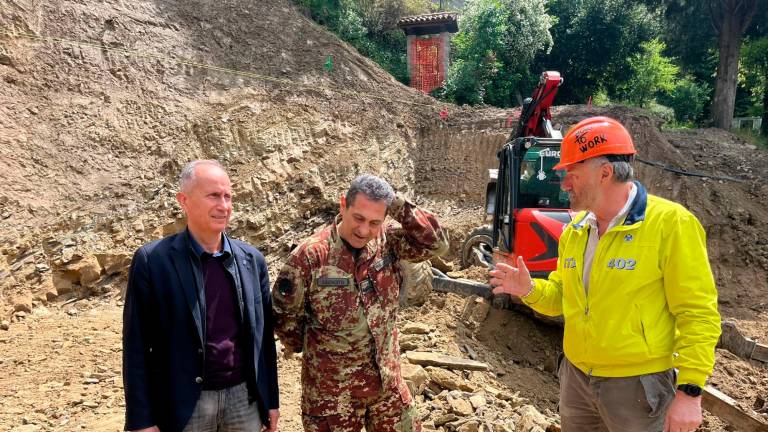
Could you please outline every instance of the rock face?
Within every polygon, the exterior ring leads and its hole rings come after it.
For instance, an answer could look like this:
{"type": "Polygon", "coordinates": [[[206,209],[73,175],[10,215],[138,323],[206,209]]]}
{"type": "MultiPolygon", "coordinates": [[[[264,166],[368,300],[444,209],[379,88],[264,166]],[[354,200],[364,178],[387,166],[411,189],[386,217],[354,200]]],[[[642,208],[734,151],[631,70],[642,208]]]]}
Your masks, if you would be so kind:
{"type": "Polygon", "coordinates": [[[97,260],[105,275],[111,275],[126,272],[130,264],[132,256],[128,253],[122,252],[113,252],[111,253],[106,253],[96,254],[97,260]]]}
{"type": "MultiPolygon", "coordinates": [[[[55,48],[28,39],[3,35],[0,51],[0,104],[3,108],[0,138],[0,283],[5,294],[35,291],[42,281],[35,274],[35,264],[48,264],[50,281],[60,296],[77,296],[118,290],[124,285],[128,261],[138,246],[178,231],[185,223],[175,199],[177,177],[184,162],[198,158],[219,159],[228,169],[233,185],[235,209],[229,233],[257,245],[266,255],[271,268],[276,269],[297,242],[331,220],[338,209],[338,197],[360,171],[384,175],[397,190],[413,196],[414,166],[410,159],[421,125],[437,120],[438,105],[431,98],[395,81],[391,76],[319,26],[312,23],[289,0],[267,0],[202,6],[184,2],[165,5],[160,12],[155,2],[103,3],[86,8],[56,0],[42,3],[11,2],[0,7],[0,27],[28,34],[89,41],[127,50],[128,55],[92,46],[54,44],[55,48]],[[233,73],[179,64],[177,59],[229,68],[233,73]],[[332,73],[325,73],[322,65],[330,55],[340,67],[332,73]],[[373,104],[352,94],[372,94],[380,103],[373,104]],[[154,54],[165,60],[130,54],[133,50],[154,54]],[[257,77],[280,77],[282,84],[257,77]]],[[[403,299],[422,302],[430,290],[425,268],[420,264],[413,287],[403,299]]],[[[0,312],[12,309],[8,298],[2,298],[0,312]]]]}
{"type": "Polygon", "coordinates": [[[430,378],[426,371],[420,366],[407,363],[401,364],[401,370],[402,376],[409,388],[413,396],[421,394],[430,378]]]}
{"type": "Polygon", "coordinates": [[[403,324],[400,328],[401,333],[404,335],[420,335],[429,334],[432,330],[432,326],[422,323],[407,322],[403,324]]]}
{"type": "Polygon", "coordinates": [[[455,398],[450,396],[446,398],[452,412],[459,416],[465,417],[471,415],[474,411],[473,407],[467,400],[460,398],[455,398]]]}
{"type": "Polygon", "coordinates": [[[523,405],[518,411],[521,417],[517,425],[517,432],[545,431],[550,423],[536,408],[530,405],[523,405]]]}
{"type": "MultiPolygon", "coordinates": [[[[198,158],[217,158],[228,168],[233,184],[235,208],[230,234],[255,244],[265,253],[273,276],[297,242],[330,221],[338,210],[338,198],[354,176],[363,171],[384,175],[397,189],[432,208],[452,231],[454,252],[466,232],[478,225],[487,171],[497,163],[495,155],[510,131],[490,124],[509,116],[508,110],[465,110],[451,106],[451,122],[432,129],[444,104],[401,85],[374,64],[312,22],[289,0],[198,2],[115,1],[99,2],[10,0],[0,6],[0,27],[15,33],[92,41],[91,46],[38,41],[4,34],[0,36],[0,302],[2,344],[24,343],[15,335],[46,303],[119,292],[125,285],[129,261],[137,246],[183,230],[186,221],[174,198],[179,170],[186,161],[198,158]],[[224,67],[246,74],[182,65],[177,59],[224,67]],[[110,47],[156,54],[154,59],[110,51],[110,47]],[[322,65],[330,55],[339,66],[330,74],[322,65]],[[472,116],[480,117],[486,124],[478,129],[472,116]],[[280,81],[259,79],[255,76],[279,77],[280,81]]],[[[742,178],[744,183],[705,178],[684,177],[641,164],[636,171],[651,193],[684,203],[704,223],[723,314],[765,320],[768,261],[768,217],[764,203],[768,201],[768,156],[724,130],[661,131],[658,121],[644,111],[619,107],[606,108],[575,106],[555,109],[555,122],[565,127],[586,116],[609,115],[628,125],[643,158],[690,170],[742,178]]],[[[542,428],[532,411],[519,412],[527,402],[513,392],[522,386],[510,378],[498,392],[477,381],[478,372],[496,378],[532,374],[545,354],[529,348],[524,357],[515,350],[525,343],[539,351],[541,343],[527,333],[486,342],[501,349],[504,355],[489,371],[466,373],[463,366],[437,363],[411,375],[412,389],[430,409],[424,423],[447,430],[508,432],[527,427],[542,428]],[[447,402],[450,391],[452,400],[467,400],[475,412],[465,417],[456,415],[447,402]]],[[[410,350],[434,349],[448,337],[466,345],[486,336],[471,331],[496,325],[487,303],[473,300],[458,322],[459,311],[442,296],[430,298],[454,332],[441,336],[434,332],[403,334],[401,347],[410,350]]],[[[412,271],[414,283],[402,297],[408,304],[420,304],[429,290],[426,264],[412,271]]],[[[24,368],[42,361],[35,355],[7,360],[3,349],[2,367],[24,368]]],[[[121,403],[117,395],[108,400],[79,400],[78,405],[94,410],[121,403]]],[[[78,320],[89,314],[78,305],[64,308],[65,319],[78,320]]],[[[2,423],[0,429],[33,430],[39,426],[2,423]]],[[[62,356],[79,349],[68,345],[48,356],[62,356]]],[[[470,358],[487,356],[476,347],[463,352],[470,358]]],[[[59,420],[69,415],[66,409],[53,418],[46,410],[36,415],[59,420]]],[[[74,421],[70,425],[50,424],[47,429],[78,429],[74,421]]],[[[435,265],[447,272],[451,267],[435,259],[435,265]]],[[[539,377],[530,382],[552,385],[539,377]]]]}
{"type": "MultiPolygon", "coordinates": [[[[427,367],[426,371],[429,375],[427,386],[422,395],[416,395],[419,401],[423,399],[428,409],[423,419],[424,429],[471,432],[475,431],[504,432],[559,431],[559,421],[556,415],[549,418],[521,398],[489,387],[481,388],[451,371],[435,367],[427,367]]],[[[406,369],[413,370],[408,365],[406,369]]]]}
{"type": "Polygon", "coordinates": [[[426,371],[429,375],[430,382],[435,384],[443,389],[452,390],[473,391],[474,387],[452,371],[437,367],[427,367],[426,371]]]}
{"type": "Polygon", "coordinates": [[[91,287],[99,278],[101,274],[101,267],[96,257],[92,255],[88,255],[74,263],[70,263],[64,267],[65,271],[73,276],[76,282],[77,282],[83,287],[91,287]]]}

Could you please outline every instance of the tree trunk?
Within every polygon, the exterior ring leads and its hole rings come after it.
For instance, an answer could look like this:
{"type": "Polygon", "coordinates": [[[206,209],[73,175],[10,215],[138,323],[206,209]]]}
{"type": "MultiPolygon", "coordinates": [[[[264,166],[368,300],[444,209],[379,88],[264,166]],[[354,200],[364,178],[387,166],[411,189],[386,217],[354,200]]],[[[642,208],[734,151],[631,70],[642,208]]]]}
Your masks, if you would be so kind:
{"type": "Polygon", "coordinates": [[[736,92],[738,69],[742,35],[749,25],[757,9],[758,0],[709,0],[711,19],[718,33],[719,62],[716,79],[715,94],[712,108],[714,125],[719,128],[729,130],[733,118],[736,92]]]}
{"type": "Polygon", "coordinates": [[[763,136],[768,137],[768,72],[765,77],[765,84],[763,90],[763,112],[762,117],[761,132],[763,136]]]}
{"type": "Polygon", "coordinates": [[[730,129],[734,111],[741,40],[742,35],[740,17],[733,13],[725,13],[720,21],[719,44],[719,64],[717,70],[715,93],[712,107],[714,126],[726,130],[730,129]]]}

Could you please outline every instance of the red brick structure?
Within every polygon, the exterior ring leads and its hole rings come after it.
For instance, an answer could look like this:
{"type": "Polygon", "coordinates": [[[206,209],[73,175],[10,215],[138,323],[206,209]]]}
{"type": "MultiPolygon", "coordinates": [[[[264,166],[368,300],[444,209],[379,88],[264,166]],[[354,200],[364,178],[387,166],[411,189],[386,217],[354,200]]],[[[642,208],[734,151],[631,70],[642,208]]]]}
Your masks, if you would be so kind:
{"type": "Polygon", "coordinates": [[[457,13],[449,12],[436,13],[402,18],[398,22],[398,26],[407,34],[407,60],[411,86],[423,92],[428,93],[438,87],[442,86],[445,80],[449,62],[451,34],[458,32],[457,13]]]}

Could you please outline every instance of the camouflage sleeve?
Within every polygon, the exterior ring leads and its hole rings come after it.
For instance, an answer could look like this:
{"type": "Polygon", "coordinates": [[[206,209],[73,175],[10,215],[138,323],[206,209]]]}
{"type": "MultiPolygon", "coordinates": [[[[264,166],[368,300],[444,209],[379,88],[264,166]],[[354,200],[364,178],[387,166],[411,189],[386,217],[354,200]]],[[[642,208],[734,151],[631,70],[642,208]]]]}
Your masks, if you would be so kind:
{"type": "Polygon", "coordinates": [[[426,260],[434,256],[440,256],[447,252],[449,245],[447,232],[442,228],[434,214],[417,206],[398,193],[389,209],[389,215],[401,224],[401,228],[394,229],[390,228],[388,235],[397,257],[401,259],[416,262],[426,260]]]}
{"type": "Polygon", "coordinates": [[[275,332],[285,347],[291,352],[301,352],[303,348],[303,343],[306,321],[306,315],[305,302],[306,290],[310,283],[311,277],[311,270],[310,261],[304,248],[299,247],[290,256],[288,261],[283,267],[278,275],[272,289],[272,298],[275,321],[275,332]]]}

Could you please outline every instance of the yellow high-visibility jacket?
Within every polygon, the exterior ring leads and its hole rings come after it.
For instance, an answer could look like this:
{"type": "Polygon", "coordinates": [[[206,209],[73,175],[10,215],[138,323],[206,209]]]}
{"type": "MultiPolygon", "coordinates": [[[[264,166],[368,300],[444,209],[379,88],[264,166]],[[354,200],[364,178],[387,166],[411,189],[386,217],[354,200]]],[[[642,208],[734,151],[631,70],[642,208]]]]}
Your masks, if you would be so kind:
{"type": "Polygon", "coordinates": [[[714,349],[720,334],[720,318],[717,308],[717,293],[707,255],[705,233],[697,218],[679,204],[648,194],[640,183],[636,182],[637,194],[623,223],[608,230],[599,240],[589,277],[589,292],[585,293],[583,281],[583,260],[590,227],[584,222],[588,212],[579,213],[564,231],[560,239],[557,269],[546,279],[535,279],[534,289],[523,301],[541,314],[554,316],[562,314],[565,322],[564,339],[564,355],[584,373],[604,377],[632,376],[662,371],[673,367],[678,368],[677,384],[704,385],[714,366],[714,349]]]}

